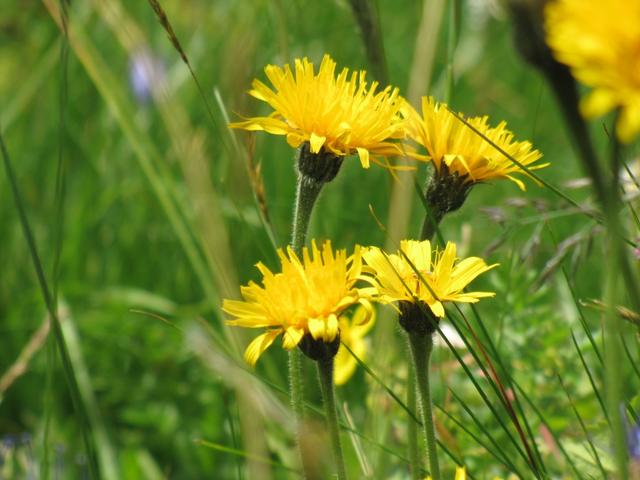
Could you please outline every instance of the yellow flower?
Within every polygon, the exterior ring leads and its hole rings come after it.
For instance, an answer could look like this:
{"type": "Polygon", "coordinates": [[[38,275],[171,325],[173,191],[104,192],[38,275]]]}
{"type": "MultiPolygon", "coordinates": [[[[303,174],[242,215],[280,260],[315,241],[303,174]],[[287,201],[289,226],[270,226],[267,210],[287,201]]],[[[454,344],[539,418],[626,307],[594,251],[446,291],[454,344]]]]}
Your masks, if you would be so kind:
{"type": "Polygon", "coordinates": [[[349,306],[360,303],[370,311],[371,305],[355,285],[362,271],[362,260],[360,248],[356,247],[354,254],[348,257],[345,249],[333,252],[330,241],[326,241],[321,251],[313,241],[311,254],[304,247],[302,262],[289,246],[286,255],[282,250],[278,250],[282,271],[274,274],[263,263],[258,263],[257,267],[263,275],[262,286],[252,282],[240,288],[244,301],[224,299],[222,309],[235,318],[226,322],[230,325],[252,328],[267,328],[267,331],[252,341],[245,351],[245,359],[252,367],[261,355],[273,342],[278,335],[283,334],[283,347],[288,350],[295,348],[307,333],[315,339],[331,343],[339,334],[339,315],[349,306]]]}
{"type": "MultiPolygon", "coordinates": [[[[363,306],[359,306],[355,311],[351,319],[345,315],[339,316],[339,323],[341,342],[347,345],[359,359],[363,360],[366,358],[367,346],[364,337],[371,329],[375,322],[375,309],[373,312],[369,311],[363,306]]],[[[343,385],[349,380],[356,370],[357,362],[353,355],[341,344],[334,360],[334,383],[337,385],[343,385]]]]}
{"type": "MultiPolygon", "coordinates": [[[[481,136],[466,125],[449,110],[446,104],[437,103],[432,97],[422,97],[422,117],[407,103],[403,111],[408,121],[406,127],[408,136],[427,149],[429,157],[438,173],[442,173],[444,165],[450,173],[456,173],[460,176],[466,176],[468,183],[482,182],[494,179],[507,178],[516,183],[521,190],[525,190],[524,183],[512,174],[527,175],[526,171],[519,167],[481,136]]],[[[507,129],[504,121],[492,128],[488,123],[488,116],[465,119],[471,125],[521,164],[530,169],[540,169],[549,164],[532,165],[543,156],[538,150],[533,149],[532,144],[526,141],[520,142],[515,141],[513,133],[507,129]]]]}
{"type": "MultiPolygon", "coordinates": [[[[466,468],[464,467],[456,467],[456,471],[454,480],[466,480],[467,476],[466,475],[466,468]]],[[[431,480],[432,476],[428,476],[425,480],[431,480]]]]}
{"type": "Polygon", "coordinates": [[[581,109],[584,116],[591,118],[599,116],[614,108],[620,107],[621,112],[617,125],[618,138],[628,144],[640,130],[640,3],[636,0],[611,0],[604,3],[596,0],[560,0],[549,3],[545,11],[545,25],[547,33],[547,42],[557,60],[567,65],[578,80],[594,89],[581,102],[581,109]]]}
{"type": "Polygon", "coordinates": [[[376,93],[378,82],[367,85],[365,71],[351,72],[346,67],[335,77],[336,64],[329,55],[325,55],[316,74],[312,63],[306,58],[295,60],[294,71],[287,65],[283,68],[273,65],[265,66],[265,72],[274,89],[255,79],[250,95],[269,104],[275,110],[267,117],[255,117],[242,122],[229,124],[233,128],[240,128],[253,131],[262,130],[275,135],[285,135],[288,143],[295,148],[309,141],[311,153],[318,153],[323,149],[339,157],[357,153],[364,168],[369,168],[371,155],[393,156],[401,154],[401,149],[391,140],[404,138],[403,122],[398,112],[404,103],[397,88],[388,87],[376,93]]]}
{"type": "Polygon", "coordinates": [[[368,248],[363,254],[367,266],[363,278],[372,284],[378,301],[385,303],[404,301],[412,303],[422,302],[428,306],[436,317],[444,317],[445,312],[443,305],[444,301],[475,303],[481,298],[495,296],[493,292],[464,292],[464,288],[479,275],[497,266],[497,264],[488,266],[481,258],[471,257],[458,261],[455,243],[448,242],[443,251],[433,250],[429,241],[403,240],[400,244],[400,251],[396,254],[387,254],[377,247],[368,248]],[[416,269],[420,274],[416,275],[416,269]]]}

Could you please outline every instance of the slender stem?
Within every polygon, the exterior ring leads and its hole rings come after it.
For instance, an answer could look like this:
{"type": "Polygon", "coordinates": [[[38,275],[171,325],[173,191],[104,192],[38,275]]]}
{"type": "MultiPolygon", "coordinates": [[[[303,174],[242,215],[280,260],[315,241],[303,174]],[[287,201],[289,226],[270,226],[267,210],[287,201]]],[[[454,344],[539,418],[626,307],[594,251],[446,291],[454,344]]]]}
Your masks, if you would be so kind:
{"type": "MultiPolygon", "coordinates": [[[[305,244],[308,227],[312,211],[323,184],[314,181],[299,173],[298,177],[292,229],[292,237],[291,246],[296,254],[300,255],[305,244]]],[[[295,348],[289,351],[289,376],[291,403],[296,419],[296,434],[299,453],[303,468],[305,478],[310,478],[311,466],[311,459],[307,458],[302,447],[304,424],[303,381],[301,371],[301,353],[299,349],[295,348]]]]}
{"type": "MultiPolygon", "coordinates": [[[[408,444],[411,480],[419,480],[421,477],[420,473],[421,469],[420,460],[418,452],[417,427],[417,421],[410,417],[408,420],[408,444]]],[[[409,362],[408,368],[407,385],[407,408],[412,412],[416,412],[416,389],[413,363],[409,362]]]]}
{"type": "Polygon", "coordinates": [[[433,346],[433,339],[431,335],[422,335],[410,332],[409,337],[410,348],[414,367],[416,382],[418,388],[421,417],[426,444],[427,456],[429,464],[431,477],[435,480],[441,480],[439,465],[437,455],[437,450],[434,420],[433,422],[432,405],[429,378],[429,362],[433,346]]]}
{"type": "Polygon", "coordinates": [[[420,239],[425,240],[432,240],[437,230],[438,226],[444,215],[435,208],[433,208],[426,212],[424,221],[422,226],[420,239]]]}
{"type": "Polygon", "coordinates": [[[292,230],[292,239],[291,246],[296,254],[300,255],[305,244],[306,240],[307,232],[313,208],[324,183],[317,182],[303,175],[298,175],[296,198],[292,230]]]}
{"type": "Polygon", "coordinates": [[[334,360],[332,358],[317,361],[318,373],[322,396],[325,409],[325,415],[330,437],[338,479],[343,480],[347,479],[340,439],[340,435],[335,400],[334,384],[333,380],[334,360]]]}

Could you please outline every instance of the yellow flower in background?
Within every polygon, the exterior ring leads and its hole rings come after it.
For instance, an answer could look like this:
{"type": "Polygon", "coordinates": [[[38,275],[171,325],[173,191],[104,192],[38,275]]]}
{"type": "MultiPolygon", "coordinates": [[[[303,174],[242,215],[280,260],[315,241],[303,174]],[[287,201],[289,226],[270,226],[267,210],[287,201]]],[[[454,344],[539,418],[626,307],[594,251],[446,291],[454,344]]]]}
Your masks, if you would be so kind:
{"type": "Polygon", "coordinates": [[[245,359],[252,367],[261,355],[273,342],[278,335],[283,334],[283,347],[289,350],[295,348],[307,333],[317,340],[332,342],[339,334],[339,316],[346,308],[359,303],[371,312],[371,305],[355,285],[361,275],[362,261],[360,248],[356,247],[355,252],[348,257],[345,250],[332,251],[331,242],[326,240],[321,251],[313,241],[311,252],[305,247],[302,262],[289,246],[286,253],[278,249],[282,270],[274,274],[263,263],[258,263],[257,267],[263,275],[262,286],[252,282],[240,288],[244,301],[224,299],[222,310],[236,318],[226,322],[230,325],[251,328],[266,328],[267,331],[252,341],[245,351],[245,359]]]}
{"type": "MultiPolygon", "coordinates": [[[[358,306],[351,318],[345,315],[339,316],[339,323],[341,342],[347,345],[360,360],[366,360],[367,346],[365,337],[375,323],[375,310],[372,312],[363,306],[358,306]]],[[[343,385],[350,379],[355,372],[358,364],[353,355],[341,344],[337,354],[334,359],[334,383],[337,385],[343,385]]]]}
{"type": "MultiPolygon", "coordinates": [[[[458,118],[448,109],[446,104],[438,103],[431,97],[422,97],[422,117],[407,103],[403,111],[407,119],[406,127],[408,136],[427,150],[428,158],[432,161],[437,172],[441,174],[445,167],[448,172],[468,177],[467,183],[472,183],[506,178],[516,183],[521,190],[525,190],[524,182],[512,175],[516,174],[528,176],[526,172],[458,118]]],[[[535,164],[543,155],[536,149],[528,141],[515,142],[513,133],[508,130],[504,121],[492,128],[488,123],[488,116],[467,118],[466,121],[521,164],[530,169],[540,169],[549,164],[535,164]]]]}
{"type": "Polygon", "coordinates": [[[377,300],[383,303],[402,301],[413,303],[420,301],[428,306],[436,317],[445,317],[443,302],[449,301],[453,302],[476,303],[480,298],[495,296],[493,292],[464,292],[465,287],[479,275],[493,268],[498,264],[488,266],[480,257],[471,257],[460,260],[456,256],[456,244],[448,242],[443,250],[432,249],[430,241],[403,240],[400,244],[400,249],[397,254],[387,254],[377,247],[372,247],[363,252],[363,257],[367,265],[364,270],[363,278],[373,286],[377,300]],[[420,274],[416,275],[416,269],[420,274]]]}
{"type": "Polygon", "coordinates": [[[604,2],[593,0],[558,0],[549,2],[545,10],[545,24],[548,44],[557,60],[567,65],[576,79],[594,89],[582,100],[581,107],[583,115],[590,118],[598,117],[615,108],[621,109],[617,127],[618,138],[628,144],[640,130],[640,3],[636,0],[611,0],[604,2]]]}
{"type": "MultiPolygon", "coordinates": [[[[466,475],[466,468],[464,467],[458,467],[457,466],[454,480],[466,480],[467,476],[466,475]]],[[[431,480],[432,478],[431,476],[427,476],[425,480],[431,480]]]]}
{"type": "Polygon", "coordinates": [[[269,104],[275,110],[267,117],[257,117],[229,125],[233,128],[240,128],[253,131],[264,131],[277,135],[285,135],[288,143],[295,148],[309,141],[311,153],[318,153],[323,149],[337,156],[344,156],[357,153],[364,168],[368,168],[371,162],[376,160],[369,155],[396,156],[403,152],[392,140],[404,138],[403,124],[399,111],[404,102],[399,95],[399,90],[389,87],[377,92],[378,83],[374,82],[370,85],[365,81],[366,71],[351,72],[345,67],[336,77],[336,64],[329,55],[325,55],[316,74],[313,64],[306,58],[295,60],[293,72],[289,64],[282,68],[271,64],[264,68],[273,89],[255,78],[249,94],[256,98],[269,104]]]}

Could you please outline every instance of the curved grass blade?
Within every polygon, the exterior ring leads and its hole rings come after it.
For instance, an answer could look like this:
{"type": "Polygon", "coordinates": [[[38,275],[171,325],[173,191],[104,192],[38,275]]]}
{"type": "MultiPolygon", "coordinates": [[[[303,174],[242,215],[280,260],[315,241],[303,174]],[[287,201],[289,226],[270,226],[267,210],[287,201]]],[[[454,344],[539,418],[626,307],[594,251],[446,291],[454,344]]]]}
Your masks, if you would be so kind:
{"type": "Polygon", "coordinates": [[[589,446],[593,457],[599,469],[603,476],[602,478],[608,478],[607,473],[602,464],[598,453],[593,443],[587,430],[581,415],[579,413],[572,398],[563,382],[561,375],[558,372],[556,375],[561,387],[565,394],[568,400],[576,418],[578,421],[585,438],[589,446]]]}
{"type": "Polygon", "coordinates": [[[298,474],[302,473],[301,471],[270,459],[251,454],[238,449],[201,439],[193,440],[196,445],[203,446],[220,452],[229,454],[253,460],[298,474]]]}
{"type": "MultiPolygon", "coordinates": [[[[461,422],[446,412],[444,413],[460,427],[497,460],[521,478],[525,478],[523,474],[503,451],[502,447],[494,437],[482,423],[463,399],[452,390],[448,389],[456,400],[478,428],[486,437],[491,442],[492,448],[484,442],[461,422]]],[[[439,409],[444,412],[444,409],[440,408],[439,409]]]]}
{"type": "Polygon", "coordinates": [[[44,301],[51,320],[53,329],[74,409],[78,415],[88,462],[89,472],[92,478],[99,478],[99,472],[96,454],[92,436],[92,430],[85,404],[83,404],[75,374],[64,337],[53,297],[47,281],[27,215],[9,155],[1,131],[0,132],[0,148],[5,169],[21,224],[44,301]]]}
{"type": "Polygon", "coordinates": [[[513,383],[516,389],[518,390],[530,407],[538,417],[541,422],[547,429],[551,435],[566,461],[576,475],[576,478],[581,479],[584,477],[577,468],[573,460],[564,447],[558,436],[550,426],[548,422],[523,388],[514,380],[513,383]]]}
{"type": "Polygon", "coordinates": [[[573,331],[571,331],[571,337],[581,362],[584,370],[589,380],[590,384],[604,415],[608,423],[611,424],[611,420],[609,416],[603,400],[599,390],[597,387],[590,370],[587,364],[581,349],[576,339],[573,331]]]}

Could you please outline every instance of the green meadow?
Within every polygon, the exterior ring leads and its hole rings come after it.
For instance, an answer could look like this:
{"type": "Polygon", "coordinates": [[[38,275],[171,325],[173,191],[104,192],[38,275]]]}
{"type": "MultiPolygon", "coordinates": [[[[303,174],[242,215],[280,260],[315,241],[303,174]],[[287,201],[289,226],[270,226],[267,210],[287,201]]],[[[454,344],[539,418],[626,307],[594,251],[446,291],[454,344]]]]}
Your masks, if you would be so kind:
{"type": "MultiPolygon", "coordinates": [[[[367,70],[367,80],[395,87],[420,112],[421,97],[429,95],[467,116],[488,116],[491,126],[505,120],[517,140],[530,142],[549,166],[535,171],[536,180],[524,173],[525,192],[508,179],[486,180],[474,185],[462,207],[444,216],[432,243],[456,242],[458,258],[479,257],[494,267],[474,280],[469,290],[496,293],[474,305],[449,303],[439,325],[429,369],[441,478],[450,480],[463,465],[468,479],[640,479],[640,318],[637,147],[619,143],[613,133],[616,111],[589,121],[581,136],[567,118],[568,95],[519,53],[540,48],[539,37],[522,29],[522,22],[542,28],[535,1],[453,0],[262,0],[122,1],[7,1],[0,8],[0,130],[3,162],[0,184],[0,479],[267,479],[337,478],[316,369],[310,359],[301,359],[305,417],[301,438],[290,400],[287,352],[278,338],[252,368],[242,359],[246,346],[263,330],[228,326],[223,299],[241,299],[240,286],[262,281],[258,261],[276,273],[280,267],[277,250],[290,244],[296,189],[296,152],[282,136],[228,128],[228,123],[271,114],[270,106],[248,95],[254,78],[269,84],[263,68],[306,57],[317,66],[328,53],[340,69],[367,70]],[[299,451],[313,467],[303,467],[299,451]]],[[[405,335],[393,305],[374,304],[375,323],[365,338],[367,348],[350,380],[335,389],[338,422],[347,478],[424,479],[430,474],[405,335]]],[[[398,156],[388,161],[411,169],[363,168],[356,154],[349,154],[335,179],[323,187],[310,219],[306,245],[330,240],[334,248],[352,252],[357,244],[396,252],[401,239],[419,239],[425,213],[424,187],[434,170],[429,162],[398,156]]]]}

